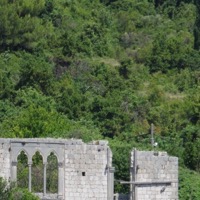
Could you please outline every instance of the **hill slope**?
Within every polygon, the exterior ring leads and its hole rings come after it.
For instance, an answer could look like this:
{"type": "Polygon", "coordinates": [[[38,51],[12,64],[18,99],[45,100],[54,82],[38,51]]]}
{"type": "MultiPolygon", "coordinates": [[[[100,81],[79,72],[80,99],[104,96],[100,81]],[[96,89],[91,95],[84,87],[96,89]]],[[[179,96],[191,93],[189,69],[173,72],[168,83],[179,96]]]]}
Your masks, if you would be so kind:
{"type": "MultiPolygon", "coordinates": [[[[149,130],[152,122],[155,126],[155,138],[159,145],[159,149],[164,150],[180,158],[180,165],[199,172],[200,119],[200,67],[199,38],[199,2],[187,1],[114,0],[83,0],[79,1],[49,0],[26,0],[14,1],[2,0],[0,4],[0,72],[0,137],[67,137],[80,138],[86,141],[104,138],[108,139],[115,146],[124,146],[126,152],[133,146],[144,149],[150,149],[149,130]]],[[[124,156],[116,156],[116,163],[124,156]]],[[[126,176],[127,172],[116,176],[126,176]]],[[[184,199],[183,193],[180,199],[184,199]]]]}

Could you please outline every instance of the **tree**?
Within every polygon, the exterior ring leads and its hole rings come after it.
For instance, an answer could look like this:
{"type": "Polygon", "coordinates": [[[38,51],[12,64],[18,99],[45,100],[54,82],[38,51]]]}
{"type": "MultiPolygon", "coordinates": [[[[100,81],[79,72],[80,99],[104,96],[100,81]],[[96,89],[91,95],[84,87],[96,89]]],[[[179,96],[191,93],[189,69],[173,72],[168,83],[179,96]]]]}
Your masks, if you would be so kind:
{"type": "Polygon", "coordinates": [[[196,10],[196,19],[194,29],[194,49],[199,50],[200,48],[200,27],[199,29],[200,23],[200,2],[197,0],[195,0],[196,10]]]}
{"type": "Polygon", "coordinates": [[[8,186],[6,181],[1,177],[0,178],[0,195],[2,200],[8,200],[10,196],[10,188],[8,186]]]}
{"type": "Polygon", "coordinates": [[[9,200],[7,199],[12,200],[38,200],[40,199],[31,193],[27,191],[29,190],[23,189],[22,189],[15,187],[13,183],[9,183],[1,177],[0,178],[0,192],[1,200],[9,200]]]}
{"type": "Polygon", "coordinates": [[[48,21],[42,21],[39,17],[40,13],[44,10],[45,0],[35,0],[31,1],[29,0],[25,0],[13,1],[3,0],[0,4],[0,21],[2,22],[0,25],[0,46],[1,44],[0,50],[15,49],[24,49],[31,50],[41,45],[45,45],[46,40],[41,39],[45,36],[46,38],[50,36],[50,30],[52,26],[48,21]]]}
{"type": "Polygon", "coordinates": [[[183,140],[183,144],[185,148],[184,153],[184,161],[186,166],[193,170],[200,172],[200,155],[199,151],[200,145],[200,135],[199,128],[191,125],[189,125],[184,129],[182,134],[183,140]]]}

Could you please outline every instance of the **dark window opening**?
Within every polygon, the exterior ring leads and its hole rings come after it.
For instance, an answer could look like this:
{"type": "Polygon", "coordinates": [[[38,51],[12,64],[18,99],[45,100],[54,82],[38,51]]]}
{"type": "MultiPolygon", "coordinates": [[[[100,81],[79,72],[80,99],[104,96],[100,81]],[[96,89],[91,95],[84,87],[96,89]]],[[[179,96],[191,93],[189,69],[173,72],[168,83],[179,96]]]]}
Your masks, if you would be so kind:
{"type": "Polygon", "coordinates": [[[86,173],[84,172],[82,172],[82,176],[86,176],[86,173]]]}

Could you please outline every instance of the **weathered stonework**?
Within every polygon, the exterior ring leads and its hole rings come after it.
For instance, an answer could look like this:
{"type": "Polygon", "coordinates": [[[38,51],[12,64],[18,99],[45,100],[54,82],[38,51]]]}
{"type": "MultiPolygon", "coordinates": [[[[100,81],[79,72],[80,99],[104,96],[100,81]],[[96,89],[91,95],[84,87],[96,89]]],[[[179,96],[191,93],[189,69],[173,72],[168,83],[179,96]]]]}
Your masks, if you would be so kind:
{"type": "MultiPolygon", "coordinates": [[[[11,175],[11,168],[10,151],[10,143],[7,142],[7,140],[3,140],[5,139],[1,140],[0,145],[0,177],[4,177],[2,178],[9,180],[11,175]]],[[[12,163],[13,165],[16,163],[12,163]]]]}
{"type": "Polygon", "coordinates": [[[48,139],[47,139],[0,139],[0,176],[13,181],[16,181],[17,177],[17,158],[21,151],[25,152],[28,158],[29,174],[29,191],[31,191],[31,168],[33,155],[38,151],[42,155],[44,167],[44,177],[46,176],[46,172],[47,158],[52,151],[57,156],[58,164],[58,194],[56,195],[46,193],[46,183],[44,178],[44,193],[39,195],[41,199],[85,200],[108,200],[113,199],[113,175],[114,171],[112,171],[112,154],[107,144],[107,141],[99,141],[88,144],[83,143],[81,140],[48,139]]]}
{"type": "Polygon", "coordinates": [[[111,166],[111,157],[109,157],[110,151],[105,142],[99,142],[96,144],[66,144],[65,147],[65,198],[68,199],[92,200],[93,199],[103,200],[107,199],[107,195],[108,175],[107,177],[108,166],[111,166]]]}
{"type": "Polygon", "coordinates": [[[134,200],[178,200],[178,158],[174,157],[168,156],[166,152],[141,151],[133,150],[131,154],[131,182],[133,183],[131,189],[131,199],[134,200]]]}
{"type": "Polygon", "coordinates": [[[62,200],[113,200],[113,198],[117,200],[178,200],[178,158],[169,156],[164,152],[142,151],[133,150],[131,153],[131,159],[130,182],[122,182],[122,184],[130,184],[131,188],[130,195],[115,194],[115,198],[113,195],[114,177],[114,167],[112,167],[112,154],[107,141],[100,141],[92,142],[88,144],[84,143],[80,140],[52,139],[0,139],[0,176],[8,180],[16,181],[17,177],[17,159],[20,152],[24,151],[28,159],[29,181],[28,188],[30,192],[32,188],[32,157],[37,151],[41,154],[43,161],[43,193],[37,194],[41,199],[62,200]],[[52,152],[56,155],[58,166],[58,190],[57,194],[47,194],[46,189],[46,169],[48,164],[47,159],[52,152]]]}

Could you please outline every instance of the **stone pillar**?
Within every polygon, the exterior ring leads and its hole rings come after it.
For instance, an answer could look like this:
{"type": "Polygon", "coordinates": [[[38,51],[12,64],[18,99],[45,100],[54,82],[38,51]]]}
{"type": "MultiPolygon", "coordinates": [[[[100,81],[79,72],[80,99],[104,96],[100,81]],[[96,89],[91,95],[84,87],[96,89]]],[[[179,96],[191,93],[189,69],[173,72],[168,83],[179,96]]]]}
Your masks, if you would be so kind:
{"type": "MultiPolygon", "coordinates": [[[[133,178],[134,174],[134,155],[133,157],[134,152],[132,149],[130,159],[130,182],[134,182],[134,176],[133,178]]],[[[134,200],[134,191],[135,193],[134,188],[133,184],[130,184],[130,200],[134,200]]]]}
{"type": "Polygon", "coordinates": [[[46,171],[47,163],[45,163],[47,162],[43,163],[44,166],[43,171],[44,169],[43,174],[43,196],[46,196],[46,171]]]}
{"type": "Polygon", "coordinates": [[[63,162],[59,162],[58,165],[58,197],[59,199],[63,199],[64,187],[64,166],[63,162]]]}
{"type": "Polygon", "coordinates": [[[17,161],[13,161],[12,163],[12,167],[11,174],[12,174],[11,179],[14,183],[15,182],[17,181],[17,161]]]}
{"type": "Polygon", "coordinates": [[[111,148],[107,148],[107,200],[109,200],[113,199],[114,187],[114,173],[115,169],[116,168],[112,167],[112,153],[110,149],[111,148]]]}
{"type": "Polygon", "coordinates": [[[114,176],[115,168],[113,167],[109,167],[108,170],[108,200],[112,200],[114,197],[114,176]]]}
{"type": "Polygon", "coordinates": [[[28,163],[29,171],[29,184],[28,189],[29,187],[29,192],[31,192],[32,184],[32,163],[28,163]]]}
{"type": "MultiPolygon", "coordinates": [[[[131,161],[130,172],[130,181],[132,182],[136,182],[137,180],[137,169],[138,171],[137,166],[138,168],[137,161],[137,150],[136,148],[132,150],[131,155],[131,159],[130,163],[131,161]]],[[[133,184],[130,184],[130,200],[137,200],[137,186],[133,184]]]]}

